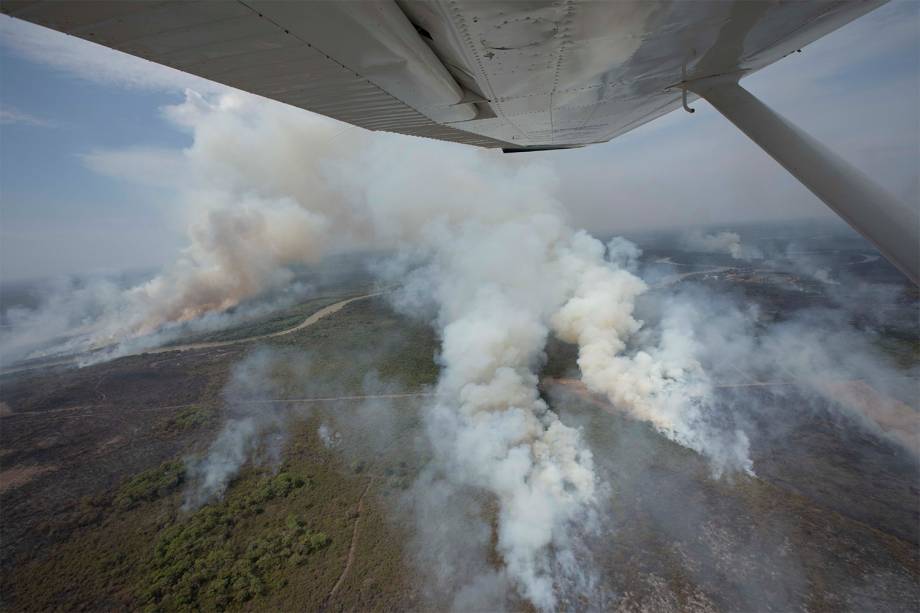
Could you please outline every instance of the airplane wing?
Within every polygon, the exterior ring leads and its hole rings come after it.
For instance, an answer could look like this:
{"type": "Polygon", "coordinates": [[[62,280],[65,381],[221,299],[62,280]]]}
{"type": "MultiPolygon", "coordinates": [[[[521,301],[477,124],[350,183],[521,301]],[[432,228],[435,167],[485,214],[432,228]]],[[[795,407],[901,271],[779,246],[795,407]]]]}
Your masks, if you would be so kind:
{"type": "Polygon", "coordinates": [[[256,0],[236,1],[83,1],[3,0],[1,12],[252,93],[367,128],[509,150],[544,150],[605,142],[681,106],[681,90],[674,85],[687,80],[729,73],[751,73],[785,56],[878,6],[880,2],[824,1],[816,2],[621,0],[607,2],[480,0],[338,2],[256,0]]]}
{"type": "Polygon", "coordinates": [[[381,130],[515,152],[573,148],[609,140],[684,105],[690,97],[702,96],[877,247],[915,283],[920,282],[920,226],[916,213],[739,86],[739,79],[791,53],[879,6],[885,0],[692,0],[620,0],[600,2],[565,0],[400,0],[355,1],[215,0],[193,1],[3,0],[0,9],[4,13],[227,85],[372,130],[381,130]]]}

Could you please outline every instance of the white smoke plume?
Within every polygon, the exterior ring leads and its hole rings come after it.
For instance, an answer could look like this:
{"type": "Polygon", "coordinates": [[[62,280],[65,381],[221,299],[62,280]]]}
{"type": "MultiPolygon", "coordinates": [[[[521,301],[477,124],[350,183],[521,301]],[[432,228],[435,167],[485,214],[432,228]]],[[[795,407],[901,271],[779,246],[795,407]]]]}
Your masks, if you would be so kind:
{"type": "MultiPolygon", "coordinates": [[[[554,331],[594,352],[591,335],[606,327],[641,345],[646,341],[631,313],[646,285],[632,273],[640,250],[621,238],[610,242],[607,260],[603,243],[566,225],[562,205],[552,197],[554,187],[551,170],[536,164],[517,166],[488,154],[447,146],[436,154],[397,158],[382,146],[370,149],[360,165],[374,179],[368,182],[367,205],[388,229],[410,230],[395,237],[407,243],[390,279],[403,279],[403,287],[396,297],[397,306],[410,312],[433,313],[442,338],[441,372],[436,401],[427,414],[427,427],[439,470],[426,487],[451,500],[451,487],[444,491],[444,481],[456,488],[480,488],[495,494],[500,502],[496,541],[511,581],[539,608],[553,608],[570,587],[575,593],[590,591],[591,578],[557,563],[579,547],[570,525],[589,514],[598,489],[591,456],[577,431],[562,424],[539,396],[536,377],[548,335],[554,331]],[[435,217],[416,197],[418,191],[437,204],[435,217]],[[434,188],[416,178],[430,174],[443,183],[434,188]],[[574,339],[571,329],[594,323],[594,328],[574,339]],[[574,313],[581,298],[583,318],[574,313]]],[[[654,422],[669,437],[710,457],[715,471],[751,469],[744,434],[733,431],[726,435],[708,424],[706,412],[714,409],[705,376],[693,355],[697,347],[687,335],[680,312],[667,317],[657,345],[643,351],[613,342],[596,359],[630,371],[629,407],[636,417],[654,422]]],[[[585,361],[581,368],[585,378],[600,381],[598,369],[585,361]]],[[[469,578],[474,583],[495,584],[481,575],[469,578]]]]}
{"type": "Polygon", "coordinates": [[[28,357],[40,357],[47,353],[55,354],[81,351],[87,348],[86,338],[100,328],[100,322],[118,318],[118,311],[123,304],[123,289],[106,279],[92,278],[78,284],[62,279],[51,280],[40,288],[40,304],[37,308],[11,307],[1,314],[3,326],[0,330],[0,361],[5,366],[28,357]]]}
{"type": "MultiPolygon", "coordinates": [[[[167,117],[190,132],[193,145],[174,154],[169,168],[187,168],[187,176],[173,177],[190,216],[190,243],[174,264],[149,281],[107,298],[99,318],[86,324],[94,344],[144,339],[179,322],[196,320],[291,282],[291,267],[355,245],[388,248],[396,254],[382,273],[385,282],[402,284],[394,299],[398,309],[429,318],[441,336],[440,373],[434,400],[425,413],[425,427],[434,458],[415,491],[420,524],[431,520],[421,514],[473,491],[470,513],[463,513],[470,534],[493,536],[501,567],[492,571],[484,558],[475,573],[456,573],[451,590],[456,608],[471,607],[477,586],[511,585],[538,609],[548,610],[589,599],[594,589],[590,560],[583,557],[581,544],[603,486],[594,472],[594,459],[578,430],[563,423],[541,397],[537,379],[550,333],[579,346],[579,367],[587,387],[607,395],[616,406],[711,460],[714,472],[752,470],[744,432],[718,424],[711,383],[700,359],[706,345],[692,333],[705,314],[681,301],[663,302],[655,325],[641,321],[635,311],[648,287],[635,273],[639,250],[618,238],[607,245],[568,226],[562,205],[553,196],[557,183],[549,165],[444,143],[369,132],[237,93],[207,99],[189,91],[186,101],[167,110],[167,117]]],[[[281,417],[268,403],[258,413],[235,412],[204,459],[192,466],[195,505],[221,494],[244,462],[281,426],[281,417]]],[[[275,396],[256,357],[239,368],[237,394],[275,396]]],[[[123,172],[118,152],[102,152],[92,159],[96,169],[123,172]]],[[[743,255],[738,235],[723,233],[712,240],[728,253],[743,255]]]]}
{"type": "MultiPolygon", "coordinates": [[[[421,148],[417,157],[396,159],[384,148],[372,147],[360,166],[379,179],[368,182],[367,205],[388,236],[404,243],[404,256],[389,273],[406,279],[395,301],[400,309],[425,315],[432,313],[441,337],[441,373],[434,402],[424,414],[434,459],[432,482],[414,491],[450,499],[459,491],[484,491],[497,499],[496,547],[504,564],[503,575],[539,609],[553,609],[559,592],[578,579],[577,569],[563,569],[559,562],[573,557],[578,522],[590,514],[597,488],[592,459],[578,431],[562,424],[539,395],[537,374],[548,335],[550,316],[564,300],[568,287],[560,264],[575,235],[564,221],[559,203],[550,196],[554,183],[550,169],[536,165],[516,166],[494,155],[431,143],[440,150],[435,156],[421,148]],[[430,174],[439,178],[439,185],[419,185],[416,177],[430,174]]],[[[500,578],[481,575],[462,578],[455,606],[469,605],[470,585],[494,584],[500,578]]],[[[428,499],[417,502],[419,510],[430,508],[428,499]]]]}
{"type": "MultiPolygon", "coordinates": [[[[498,499],[498,546],[511,580],[527,598],[543,609],[554,606],[557,561],[567,559],[574,521],[588,513],[596,488],[590,452],[582,446],[578,432],[562,424],[539,396],[536,373],[549,329],[548,318],[564,299],[565,286],[557,264],[572,233],[562,221],[559,203],[549,197],[554,179],[546,167],[504,161],[499,156],[438,143],[413,141],[410,148],[401,137],[342,131],[341,124],[264,104],[223,98],[212,104],[191,93],[186,102],[168,113],[193,131],[194,145],[183,153],[200,176],[187,198],[207,197],[192,231],[192,244],[174,267],[128,294],[144,305],[131,331],[142,334],[167,322],[192,318],[211,310],[222,310],[246,297],[287,281],[286,265],[314,259],[330,248],[327,237],[334,236],[346,246],[353,240],[372,238],[379,244],[399,247],[416,268],[404,292],[434,306],[443,342],[438,400],[428,413],[428,429],[444,475],[451,488],[477,487],[498,499]],[[196,183],[209,182],[203,195],[196,183]],[[526,272],[517,264],[528,261],[526,272]]],[[[258,443],[260,434],[276,424],[247,415],[230,421],[194,474],[201,500],[218,495],[258,443]]]]}
{"type": "Polygon", "coordinates": [[[253,417],[233,419],[225,423],[216,440],[212,443],[204,457],[199,460],[191,459],[187,462],[187,473],[192,482],[185,500],[184,507],[194,509],[209,501],[222,497],[229,484],[257,449],[263,428],[253,417]]]}
{"type": "Polygon", "coordinates": [[[159,344],[166,327],[226,310],[264,292],[285,287],[293,279],[290,266],[318,261],[325,254],[351,245],[362,232],[361,218],[344,209],[342,199],[330,190],[324,167],[349,148],[349,134],[342,134],[342,124],[244,94],[229,94],[208,98],[189,90],[183,103],[166,108],[163,113],[176,127],[191,132],[192,145],[181,151],[163,151],[143,165],[135,165],[136,150],[90,153],[85,160],[93,170],[175,189],[187,217],[189,243],[173,263],[148,281],[121,291],[98,283],[82,292],[78,301],[65,294],[57,304],[52,300],[33,312],[19,313],[0,339],[5,359],[46,356],[48,349],[29,341],[48,321],[68,323],[59,327],[70,334],[66,344],[55,347],[56,352],[83,351],[107,347],[104,357],[114,357],[159,344]],[[326,242],[334,235],[336,244],[326,242]]]}
{"type": "Polygon", "coordinates": [[[284,426],[286,410],[274,401],[284,393],[275,380],[276,371],[281,367],[303,373],[308,370],[304,356],[290,356],[263,349],[250,354],[235,366],[223,391],[223,414],[226,420],[216,438],[202,457],[190,457],[186,463],[189,484],[185,496],[185,508],[195,508],[223,496],[228,486],[248,461],[271,464],[278,462],[286,436],[284,426]]]}
{"type": "Polygon", "coordinates": [[[755,247],[743,244],[739,233],[725,231],[705,234],[698,230],[686,233],[682,237],[682,244],[686,249],[704,253],[722,253],[730,255],[734,259],[748,261],[754,259],[759,259],[763,257],[762,253],[755,247]]]}
{"type": "MultiPolygon", "coordinates": [[[[579,532],[573,528],[590,516],[597,488],[592,459],[577,430],[563,425],[539,395],[537,374],[554,316],[583,281],[572,270],[573,261],[590,252],[594,267],[642,282],[617,266],[635,266],[636,248],[613,242],[613,263],[603,260],[604,245],[566,225],[561,204],[552,196],[556,183],[551,167],[433,141],[408,141],[395,135],[373,135],[314,117],[305,120],[269,105],[255,109],[224,100],[212,104],[190,95],[187,102],[169,112],[194,130],[195,144],[185,153],[227,196],[195,235],[194,248],[175,278],[151,283],[141,290],[155,307],[153,322],[191,316],[203,309],[218,309],[268,285],[282,282],[286,263],[311,258],[329,248],[325,237],[334,236],[346,246],[357,239],[397,249],[404,287],[396,299],[400,308],[432,314],[442,339],[441,374],[435,401],[426,414],[426,425],[435,455],[436,470],[445,488],[485,490],[498,501],[496,544],[508,580],[538,608],[551,609],[566,592],[589,589],[588,565],[573,563],[579,532]],[[304,221],[300,227],[281,218],[269,223],[246,223],[249,211],[277,207],[304,221]],[[272,233],[289,231],[309,246],[285,249],[287,242],[272,233]],[[243,154],[251,150],[276,151],[267,162],[243,154]],[[265,249],[276,255],[256,257],[265,249]]],[[[614,305],[633,300],[628,296],[611,296],[614,305]]]]}
{"type": "Polygon", "coordinates": [[[579,346],[578,364],[584,382],[589,390],[606,395],[614,406],[650,423],[665,436],[710,458],[716,475],[728,470],[741,470],[752,473],[747,436],[739,429],[727,435],[711,428],[707,419],[715,410],[711,382],[698,360],[699,344],[693,337],[693,315],[685,304],[676,304],[667,310],[661,322],[657,343],[645,342],[636,347],[628,347],[629,342],[637,339],[644,324],[634,315],[636,299],[649,288],[635,275],[613,263],[635,258],[636,247],[624,241],[611,242],[608,247],[611,264],[604,261],[603,247],[582,233],[566,262],[565,276],[577,280],[574,294],[553,317],[554,328],[560,339],[579,346]]]}
{"type": "Polygon", "coordinates": [[[324,446],[328,449],[332,449],[338,446],[340,442],[341,436],[338,432],[334,431],[330,426],[324,423],[318,427],[317,434],[324,446]]]}
{"type": "MultiPolygon", "coordinates": [[[[685,326],[697,340],[696,354],[711,382],[743,384],[729,405],[733,413],[757,412],[758,397],[745,390],[768,390],[774,394],[791,394],[800,401],[804,397],[822,399],[836,414],[882,438],[888,439],[920,458],[920,382],[920,368],[917,364],[897,366],[882,349],[877,331],[856,329],[853,324],[854,314],[849,305],[818,306],[787,313],[778,322],[755,306],[740,303],[728,296],[722,296],[690,287],[669,296],[664,308],[667,313],[683,312],[686,317],[685,326]]],[[[879,297],[889,301],[891,288],[880,285],[878,294],[852,289],[845,297],[850,300],[857,296],[866,300],[865,309],[878,304],[879,297]]],[[[873,326],[904,325],[879,313],[873,326]]]]}
{"type": "MultiPolygon", "coordinates": [[[[539,608],[553,608],[561,561],[574,559],[571,544],[575,522],[589,513],[596,487],[590,452],[583,446],[578,431],[563,425],[540,397],[536,372],[541,362],[551,314],[565,300],[566,281],[559,264],[572,236],[551,193],[556,183],[549,167],[447,144],[347,129],[337,122],[235,93],[208,99],[189,91],[185,102],[166,110],[167,117],[192,133],[192,146],[177,153],[188,176],[173,178],[190,213],[190,243],[174,264],[149,281],[118,294],[88,335],[94,345],[148,338],[166,326],[228,309],[245,299],[289,282],[291,264],[314,261],[325,253],[357,244],[395,247],[414,268],[404,297],[413,293],[437,313],[436,324],[442,335],[442,378],[426,422],[445,482],[451,488],[476,488],[498,502],[497,545],[510,581],[539,608]]],[[[263,445],[263,436],[278,429],[278,418],[269,403],[256,416],[228,398],[233,414],[204,459],[189,466],[193,485],[187,504],[194,506],[220,495],[245,461],[263,445]]],[[[264,371],[246,361],[233,379],[250,381],[254,393],[263,393],[264,371]]],[[[95,154],[93,165],[124,172],[116,153],[95,154]]],[[[155,169],[142,169],[141,181],[165,175],[155,169]]]]}

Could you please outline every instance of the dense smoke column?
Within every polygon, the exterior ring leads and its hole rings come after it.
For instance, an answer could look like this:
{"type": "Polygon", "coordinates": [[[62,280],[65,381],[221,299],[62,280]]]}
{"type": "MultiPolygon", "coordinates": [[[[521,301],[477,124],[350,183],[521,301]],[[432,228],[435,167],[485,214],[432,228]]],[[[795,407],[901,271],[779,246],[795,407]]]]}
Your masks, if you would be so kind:
{"type": "Polygon", "coordinates": [[[678,302],[667,304],[655,335],[640,335],[644,324],[635,317],[636,299],[648,289],[645,283],[628,269],[638,255],[637,247],[619,238],[610,242],[606,262],[602,244],[584,234],[578,234],[565,264],[566,273],[575,283],[571,296],[552,318],[553,327],[559,339],[579,345],[578,365],[588,390],[606,395],[613,405],[637,418],[648,422],[670,439],[708,457],[717,476],[727,470],[741,470],[752,473],[748,439],[740,429],[727,432],[713,426],[711,419],[718,411],[711,383],[698,358],[702,350],[694,336],[694,327],[701,316],[692,305],[678,302]]]}
{"type": "MultiPolygon", "coordinates": [[[[503,565],[502,575],[527,599],[543,611],[555,607],[560,590],[578,590],[579,576],[589,574],[590,563],[574,564],[573,548],[597,495],[592,456],[577,430],[563,424],[539,394],[537,372],[544,358],[550,315],[560,303],[566,289],[558,273],[561,254],[566,250],[570,232],[556,215],[508,210],[506,218],[486,225],[477,220],[429,228],[435,240],[426,246],[423,265],[411,273],[400,295],[406,303],[421,298],[432,301],[441,341],[439,360],[442,368],[436,390],[436,400],[425,413],[425,425],[438,483],[416,488],[416,507],[423,510],[432,507],[427,497],[471,489],[487,492],[497,503],[495,547],[503,565]]],[[[468,585],[455,585],[454,596],[469,594],[468,585]]]]}

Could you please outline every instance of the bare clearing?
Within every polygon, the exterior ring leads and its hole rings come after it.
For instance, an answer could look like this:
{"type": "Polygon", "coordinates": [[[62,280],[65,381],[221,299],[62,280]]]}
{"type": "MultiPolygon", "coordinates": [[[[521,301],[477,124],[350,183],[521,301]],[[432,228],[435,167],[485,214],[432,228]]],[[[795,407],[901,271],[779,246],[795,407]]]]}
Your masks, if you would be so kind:
{"type": "Polygon", "coordinates": [[[0,493],[23,486],[31,481],[39,475],[57,470],[59,467],[55,465],[33,465],[31,466],[20,466],[4,470],[0,474],[0,493]]]}

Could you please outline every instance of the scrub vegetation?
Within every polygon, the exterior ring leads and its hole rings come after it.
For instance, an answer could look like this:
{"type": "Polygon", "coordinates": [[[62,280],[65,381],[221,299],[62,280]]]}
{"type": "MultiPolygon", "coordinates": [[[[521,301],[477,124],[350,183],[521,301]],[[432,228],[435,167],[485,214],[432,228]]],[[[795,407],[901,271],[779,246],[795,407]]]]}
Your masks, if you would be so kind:
{"type": "MultiPolygon", "coordinates": [[[[436,379],[435,338],[428,327],[393,313],[380,298],[357,301],[309,328],[262,343],[133,357],[57,374],[5,377],[2,399],[24,413],[3,422],[5,440],[23,440],[22,449],[4,450],[3,465],[48,466],[81,449],[78,462],[65,470],[52,470],[4,494],[2,604],[8,611],[117,610],[180,611],[253,609],[298,610],[391,608],[418,598],[408,583],[403,547],[409,536],[387,518],[380,501],[397,499],[409,485],[418,467],[410,456],[418,402],[409,398],[399,403],[401,430],[384,458],[365,442],[380,433],[348,417],[356,402],[308,404],[303,412],[292,410],[285,427],[289,434],[277,462],[245,465],[222,498],[195,509],[184,508],[190,481],[186,460],[203,454],[225,420],[223,393],[234,364],[261,347],[272,347],[282,355],[311,354],[311,381],[302,381],[296,367],[279,368],[278,393],[295,397],[331,397],[421,390],[436,379]],[[344,449],[330,449],[316,436],[319,425],[337,420],[347,429],[344,449]],[[59,418],[71,425],[66,439],[48,438],[47,427],[59,418]],[[343,575],[358,518],[364,523],[355,546],[354,569],[343,575]],[[343,583],[331,602],[328,596],[341,577],[343,583]],[[74,413],[54,413],[75,405],[74,413]],[[366,491],[359,516],[357,502],[366,491]]],[[[303,321],[303,308],[292,318],[303,321]]]]}
{"type": "Polygon", "coordinates": [[[181,462],[174,461],[163,464],[159,467],[145,471],[127,481],[116,493],[113,501],[116,507],[123,510],[134,508],[144,501],[152,501],[162,497],[172,492],[182,484],[184,479],[184,468],[181,462]]]}
{"type": "Polygon", "coordinates": [[[181,408],[175,413],[162,419],[158,425],[161,432],[168,435],[185,433],[200,428],[211,425],[215,422],[216,416],[215,411],[212,407],[194,405],[187,407],[181,408]]]}
{"type": "Polygon", "coordinates": [[[163,530],[157,540],[152,558],[146,563],[149,569],[140,582],[143,587],[136,593],[137,601],[151,611],[167,611],[224,608],[232,604],[240,604],[286,586],[287,579],[282,572],[286,566],[301,566],[306,564],[309,555],[329,545],[330,539],[324,532],[310,532],[301,516],[289,514],[280,526],[276,519],[265,529],[246,538],[236,538],[234,527],[252,517],[264,514],[266,506],[276,499],[285,499],[307,485],[303,478],[285,472],[261,479],[248,494],[239,493],[218,504],[205,506],[163,530]]]}
{"type": "MultiPolygon", "coordinates": [[[[425,398],[386,395],[427,394],[438,377],[437,339],[427,324],[394,313],[380,297],[357,301],[309,327],[269,341],[129,357],[84,368],[0,377],[3,471],[32,469],[31,477],[2,492],[0,608],[11,611],[95,610],[180,611],[296,611],[447,610],[452,602],[428,591],[432,586],[417,549],[417,524],[408,501],[428,458],[419,413],[425,398]],[[272,406],[287,437],[258,449],[229,482],[223,496],[189,509],[195,459],[204,457],[237,406],[228,395],[236,367],[264,349],[276,357],[269,393],[291,403],[272,406]]],[[[619,599],[605,604],[625,610],[915,610],[920,594],[920,569],[915,486],[920,469],[914,458],[889,441],[855,427],[829,405],[798,394],[794,387],[724,389],[720,397],[735,404],[749,426],[756,475],[714,480],[704,459],[576,387],[577,348],[553,339],[547,347],[540,391],[566,422],[581,427],[605,487],[598,502],[603,531],[587,545],[598,580],[619,599]]],[[[769,295],[760,304],[781,314],[785,293],[752,281],[748,293],[769,295]]],[[[910,354],[917,338],[879,335],[895,355],[910,354]]],[[[306,306],[278,315],[302,322],[306,306]]],[[[508,610],[527,610],[528,605],[509,595],[508,610]]],[[[252,415],[270,407],[258,404],[252,415]]]]}

